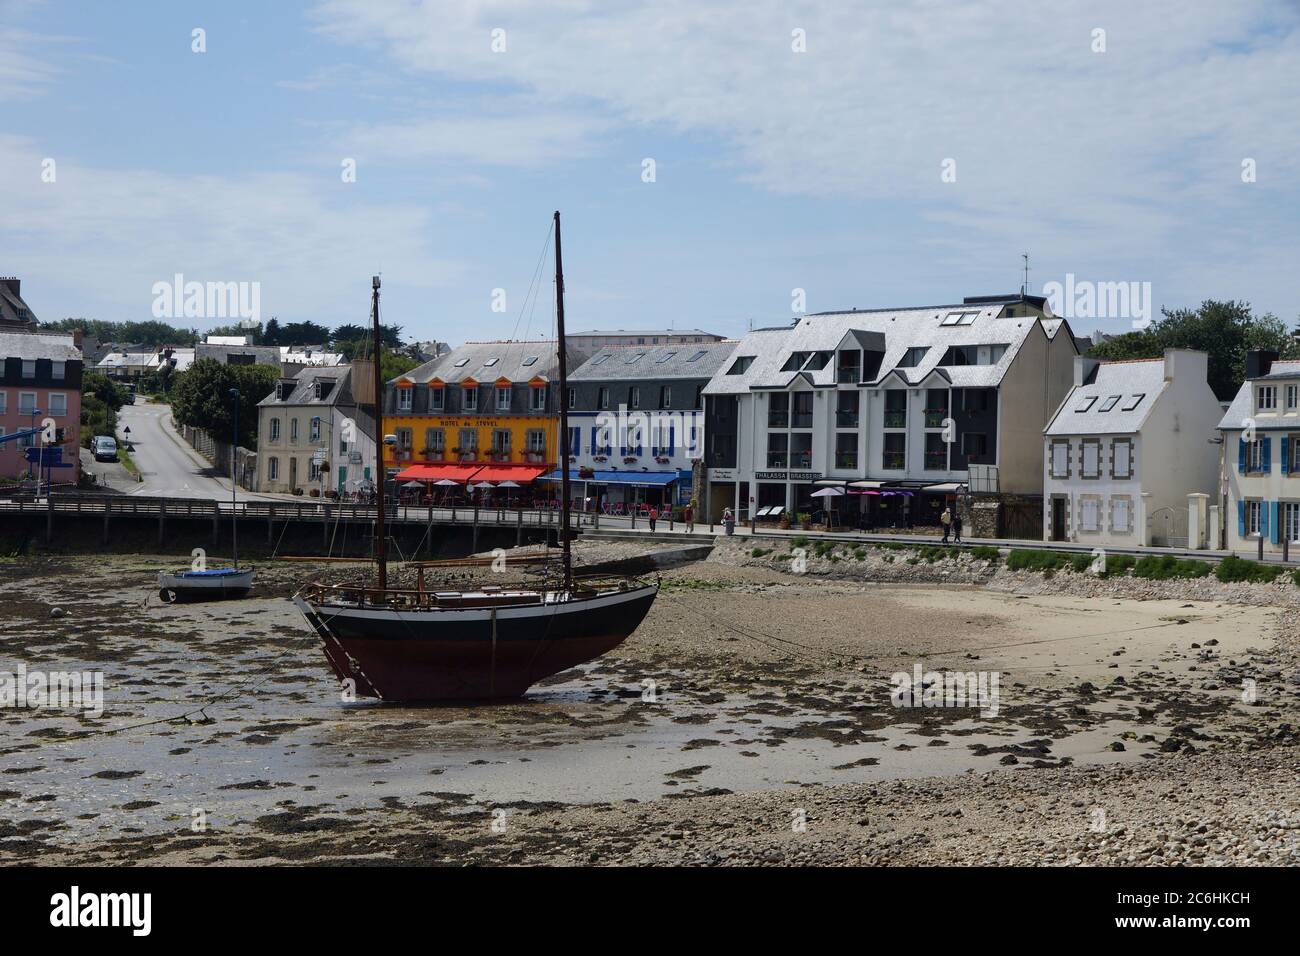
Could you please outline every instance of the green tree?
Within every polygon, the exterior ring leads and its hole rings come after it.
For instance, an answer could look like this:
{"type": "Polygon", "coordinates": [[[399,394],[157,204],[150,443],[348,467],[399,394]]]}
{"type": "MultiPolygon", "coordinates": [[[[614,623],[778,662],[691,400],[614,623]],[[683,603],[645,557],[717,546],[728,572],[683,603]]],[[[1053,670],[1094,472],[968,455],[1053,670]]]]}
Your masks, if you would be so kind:
{"type": "Polygon", "coordinates": [[[325,326],[309,321],[287,323],[280,327],[275,345],[321,345],[328,342],[331,337],[330,330],[325,326]]]}
{"type": "Polygon", "coordinates": [[[94,437],[101,435],[114,436],[116,429],[117,413],[128,398],[127,391],[103,375],[92,371],[85,371],[82,376],[81,431],[81,442],[83,446],[89,448],[94,437]]]}
{"type": "Polygon", "coordinates": [[[239,445],[256,449],[257,435],[257,404],[273,391],[279,374],[277,369],[270,365],[231,365],[208,359],[194,362],[187,371],[177,376],[172,402],[173,416],[178,423],[204,429],[215,439],[229,443],[233,434],[234,403],[229,393],[232,388],[239,391],[239,445]]]}
{"type": "Polygon", "coordinates": [[[194,330],[175,327],[160,321],[130,322],[111,322],[81,318],[67,318],[45,324],[41,327],[54,331],[66,331],[81,330],[84,335],[91,336],[102,342],[114,342],[126,344],[140,344],[150,347],[165,345],[191,346],[198,340],[194,330]]]}
{"type": "Polygon", "coordinates": [[[1270,349],[1287,358],[1300,357],[1300,347],[1292,339],[1285,324],[1270,313],[1255,317],[1247,302],[1206,300],[1196,309],[1162,310],[1162,317],[1145,330],[1123,334],[1089,349],[1089,356],[1112,360],[1160,357],[1166,348],[1184,348],[1205,351],[1208,355],[1208,382],[1218,398],[1227,401],[1235,395],[1244,379],[1246,353],[1254,349],[1270,349]]]}

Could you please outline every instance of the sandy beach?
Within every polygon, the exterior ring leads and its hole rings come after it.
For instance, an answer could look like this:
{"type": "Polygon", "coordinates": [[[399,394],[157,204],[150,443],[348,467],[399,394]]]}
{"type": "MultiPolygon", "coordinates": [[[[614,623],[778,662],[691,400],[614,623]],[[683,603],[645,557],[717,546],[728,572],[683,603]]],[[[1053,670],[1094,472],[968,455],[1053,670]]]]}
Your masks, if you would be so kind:
{"type": "MultiPolygon", "coordinates": [[[[0,668],[102,670],[106,710],[100,718],[47,709],[0,709],[0,860],[34,863],[292,863],[549,864],[1300,863],[1300,798],[1295,759],[1300,710],[1295,604],[1282,588],[1214,592],[1201,580],[1197,600],[1160,588],[1137,599],[1122,592],[1146,584],[1024,576],[973,559],[907,565],[905,552],[844,553],[794,574],[785,551],[753,558],[752,547],[722,541],[709,559],[662,572],[663,590],[642,627],[618,650],[505,704],[427,708],[345,702],[288,595],[322,568],[287,562],[262,564],[253,596],[216,605],[162,605],[152,579],[175,559],[112,555],[35,558],[0,565],[0,668]],[[996,674],[994,708],[896,706],[896,674],[996,674]]],[[[579,549],[589,564],[629,553],[640,546],[604,543],[579,549]]],[[[458,584],[485,572],[448,571],[458,584]]],[[[328,575],[365,572],[334,565],[328,575]]]]}

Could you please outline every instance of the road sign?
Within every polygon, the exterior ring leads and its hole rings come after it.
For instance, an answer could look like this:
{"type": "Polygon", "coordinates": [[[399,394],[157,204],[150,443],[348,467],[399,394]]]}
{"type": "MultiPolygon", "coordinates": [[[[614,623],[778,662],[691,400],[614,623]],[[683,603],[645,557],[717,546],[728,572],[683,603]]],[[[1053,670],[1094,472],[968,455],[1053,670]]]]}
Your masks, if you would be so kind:
{"type": "Polygon", "coordinates": [[[25,460],[34,463],[39,462],[47,466],[52,465],[56,466],[61,463],[62,455],[62,446],[37,447],[33,446],[25,449],[25,460]]]}

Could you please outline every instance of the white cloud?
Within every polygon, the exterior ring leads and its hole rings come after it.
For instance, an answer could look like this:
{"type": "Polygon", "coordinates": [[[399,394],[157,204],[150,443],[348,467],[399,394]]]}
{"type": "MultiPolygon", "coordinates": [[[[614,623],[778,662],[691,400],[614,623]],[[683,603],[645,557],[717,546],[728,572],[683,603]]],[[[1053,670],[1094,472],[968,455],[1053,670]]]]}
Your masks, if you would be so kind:
{"type": "Polygon", "coordinates": [[[99,168],[56,157],[56,183],[41,182],[42,149],[28,139],[0,134],[0,181],[3,185],[7,241],[4,272],[25,277],[24,293],[39,317],[52,320],[69,313],[98,318],[139,319],[149,317],[152,284],[179,272],[196,281],[260,281],[263,314],[334,321],[367,315],[369,274],[384,269],[396,275],[409,305],[416,307],[420,291],[448,285],[461,274],[463,263],[438,257],[429,245],[434,232],[428,211],[405,204],[367,203],[358,185],[343,184],[336,174],[265,173],[247,177],[192,176],[99,168]],[[50,314],[45,296],[59,289],[58,314],[50,314]]]}

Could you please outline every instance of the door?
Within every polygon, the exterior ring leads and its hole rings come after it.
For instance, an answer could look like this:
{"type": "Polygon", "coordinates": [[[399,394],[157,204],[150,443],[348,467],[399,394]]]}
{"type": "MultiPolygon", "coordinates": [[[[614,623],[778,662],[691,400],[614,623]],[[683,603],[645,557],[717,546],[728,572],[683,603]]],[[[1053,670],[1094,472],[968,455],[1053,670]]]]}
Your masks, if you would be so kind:
{"type": "Polygon", "coordinates": [[[298,459],[296,457],[290,457],[289,464],[289,490],[291,493],[297,490],[298,484],[297,480],[298,464],[298,459]]]}
{"type": "Polygon", "coordinates": [[[1051,522],[1051,541],[1066,541],[1066,499],[1061,497],[1053,497],[1052,501],[1051,522]]]}

